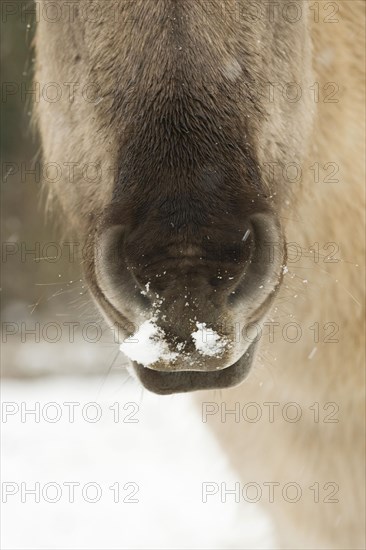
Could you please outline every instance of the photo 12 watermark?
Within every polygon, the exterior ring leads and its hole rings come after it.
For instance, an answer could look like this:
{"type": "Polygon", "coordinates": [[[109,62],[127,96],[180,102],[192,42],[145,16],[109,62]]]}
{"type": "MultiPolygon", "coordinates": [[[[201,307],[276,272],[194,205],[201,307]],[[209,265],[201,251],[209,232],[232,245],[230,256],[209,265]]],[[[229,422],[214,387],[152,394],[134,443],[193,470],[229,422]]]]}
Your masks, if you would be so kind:
{"type": "Polygon", "coordinates": [[[1,484],[1,500],[3,504],[18,502],[23,504],[46,503],[55,504],[60,502],[64,502],[72,504],[83,502],[90,504],[95,504],[102,501],[111,502],[118,504],[139,504],[139,499],[140,485],[134,481],[129,481],[123,482],[117,481],[109,485],[93,481],[82,483],[78,481],[62,481],[64,482],[50,481],[44,484],[38,481],[32,482],[20,481],[3,481],[1,484]]]}

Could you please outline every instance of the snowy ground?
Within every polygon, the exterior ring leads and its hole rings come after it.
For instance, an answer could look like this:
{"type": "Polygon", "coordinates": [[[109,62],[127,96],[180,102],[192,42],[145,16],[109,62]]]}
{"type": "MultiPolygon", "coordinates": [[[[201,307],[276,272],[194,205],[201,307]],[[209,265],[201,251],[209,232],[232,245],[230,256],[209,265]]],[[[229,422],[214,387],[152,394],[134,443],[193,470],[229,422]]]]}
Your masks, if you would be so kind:
{"type": "Polygon", "coordinates": [[[160,548],[187,549],[272,548],[271,525],[267,517],[252,504],[235,503],[229,496],[226,503],[221,502],[219,496],[208,496],[206,504],[202,500],[202,483],[236,482],[238,478],[228,465],[226,457],[202,422],[190,396],[177,395],[163,398],[144,391],[121,371],[106,378],[102,376],[33,378],[26,380],[2,379],[3,417],[2,422],[2,549],[13,549],[149,549],[160,548]],[[40,415],[36,422],[34,415],[24,415],[25,408],[39,407],[40,415]],[[35,502],[35,496],[25,491],[39,486],[39,502],[35,502]],[[71,482],[78,483],[71,498],[71,482]],[[74,406],[74,422],[70,414],[74,406]]]}

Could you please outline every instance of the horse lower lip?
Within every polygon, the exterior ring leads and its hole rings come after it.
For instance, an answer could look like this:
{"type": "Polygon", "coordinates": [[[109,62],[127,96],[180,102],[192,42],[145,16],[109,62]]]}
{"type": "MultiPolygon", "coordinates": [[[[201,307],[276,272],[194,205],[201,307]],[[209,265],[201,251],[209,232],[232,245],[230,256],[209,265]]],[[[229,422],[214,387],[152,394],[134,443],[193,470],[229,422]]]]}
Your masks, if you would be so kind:
{"type": "Polygon", "coordinates": [[[250,370],[254,357],[257,346],[258,345],[254,342],[237,362],[225,369],[217,371],[205,371],[207,372],[193,371],[165,372],[148,369],[133,361],[133,366],[139,379],[145,388],[154,393],[161,394],[186,393],[186,392],[211,389],[226,388],[240,384],[246,377],[250,370]]]}

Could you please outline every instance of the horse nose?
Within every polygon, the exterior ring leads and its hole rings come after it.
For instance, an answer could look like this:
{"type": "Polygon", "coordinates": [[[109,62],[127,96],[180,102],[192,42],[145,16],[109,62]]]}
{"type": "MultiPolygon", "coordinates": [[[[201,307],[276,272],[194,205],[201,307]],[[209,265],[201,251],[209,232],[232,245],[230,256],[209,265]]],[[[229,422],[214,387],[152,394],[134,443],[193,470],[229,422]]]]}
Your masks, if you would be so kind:
{"type": "Polygon", "coordinates": [[[176,304],[183,302],[186,307],[199,309],[248,307],[259,307],[262,301],[275,291],[281,280],[285,253],[284,241],[279,222],[272,214],[263,213],[252,216],[245,222],[231,231],[202,231],[199,239],[192,242],[187,242],[176,240],[166,243],[164,241],[136,256],[135,251],[137,247],[134,241],[127,245],[126,252],[131,261],[131,268],[135,278],[141,288],[146,288],[165,298],[166,302],[176,304]]]}
{"type": "Polygon", "coordinates": [[[122,225],[115,225],[104,230],[97,241],[95,256],[97,280],[103,293],[116,309],[130,314],[136,319],[136,311],[146,316],[159,302],[169,313],[170,322],[179,327],[179,321],[184,319],[187,312],[199,314],[202,321],[209,317],[211,323],[225,308],[235,311],[238,307],[254,312],[274,293],[281,279],[284,256],[283,240],[279,223],[272,214],[253,214],[240,229],[229,232],[202,231],[199,238],[190,241],[173,239],[150,242],[150,247],[141,247],[141,242],[122,225]]]}

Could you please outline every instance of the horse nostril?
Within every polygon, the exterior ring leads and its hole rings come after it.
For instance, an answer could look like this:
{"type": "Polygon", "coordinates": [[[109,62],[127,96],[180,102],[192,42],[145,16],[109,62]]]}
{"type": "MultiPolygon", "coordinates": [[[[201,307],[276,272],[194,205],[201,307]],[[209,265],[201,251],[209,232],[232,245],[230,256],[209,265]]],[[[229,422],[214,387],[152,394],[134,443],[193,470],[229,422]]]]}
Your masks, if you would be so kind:
{"type": "Polygon", "coordinates": [[[126,308],[127,302],[127,309],[131,309],[135,304],[144,309],[150,306],[150,301],[143,289],[136,279],[133,273],[133,269],[128,265],[125,252],[124,239],[125,241],[125,227],[121,225],[114,225],[105,230],[100,234],[95,247],[95,267],[96,277],[99,287],[108,301],[122,311],[126,308]]]}
{"type": "Polygon", "coordinates": [[[228,302],[231,307],[239,306],[259,307],[275,290],[280,282],[282,274],[281,266],[283,265],[285,252],[284,241],[279,224],[274,217],[268,214],[258,214],[250,218],[251,228],[246,230],[243,236],[243,242],[250,244],[250,254],[248,259],[245,263],[240,279],[237,283],[235,288],[230,293],[228,297],[228,302]]]}

